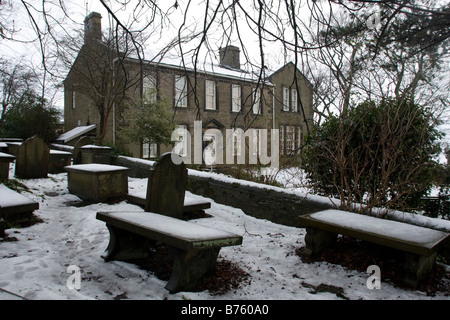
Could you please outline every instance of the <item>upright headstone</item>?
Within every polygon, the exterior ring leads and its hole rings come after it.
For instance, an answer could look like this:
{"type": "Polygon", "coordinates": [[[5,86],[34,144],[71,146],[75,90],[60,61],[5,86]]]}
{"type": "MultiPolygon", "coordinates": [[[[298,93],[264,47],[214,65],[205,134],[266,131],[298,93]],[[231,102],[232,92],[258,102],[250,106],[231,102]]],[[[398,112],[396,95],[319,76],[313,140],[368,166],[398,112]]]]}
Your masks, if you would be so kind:
{"type": "Polygon", "coordinates": [[[34,136],[24,141],[18,149],[16,160],[15,172],[15,176],[26,179],[31,178],[46,178],[48,173],[48,161],[50,149],[44,141],[36,136],[34,136]]]}
{"type": "Polygon", "coordinates": [[[170,153],[165,153],[160,157],[151,170],[148,180],[146,200],[145,211],[152,212],[181,219],[183,214],[183,208],[185,195],[187,176],[187,170],[185,165],[181,160],[179,165],[174,164],[172,160],[173,155],[170,153]]]}

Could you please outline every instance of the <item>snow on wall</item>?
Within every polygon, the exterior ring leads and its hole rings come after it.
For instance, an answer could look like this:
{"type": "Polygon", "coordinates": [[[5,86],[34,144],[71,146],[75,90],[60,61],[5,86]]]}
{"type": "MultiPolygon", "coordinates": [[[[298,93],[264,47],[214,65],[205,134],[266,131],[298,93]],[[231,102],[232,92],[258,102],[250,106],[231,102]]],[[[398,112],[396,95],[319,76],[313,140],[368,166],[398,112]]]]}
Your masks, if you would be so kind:
{"type": "MultiPolygon", "coordinates": [[[[299,226],[295,218],[300,215],[333,208],[339,205],[339,200],[335,199],[331,200],[327,197],[310,194],[295,188],[287,189],[234,178],[222,174],[188,169],[188,190],[194,193],[211,198],[217,202],[242,209],[247,214],[290,226],[299,226]]],[[[388,219],[448,232],[450,232],[450,221],[422,216],[415,214],[398,211],[390,211],[387,215],[388,219]]],[[[146,177],[154,162],[149,160],[119,156],[116,160],[116,164],[130,168],[129,175],[136,177],[146,177]]],[[[373,215],[379,215],[375,209],[373,215]]]]}

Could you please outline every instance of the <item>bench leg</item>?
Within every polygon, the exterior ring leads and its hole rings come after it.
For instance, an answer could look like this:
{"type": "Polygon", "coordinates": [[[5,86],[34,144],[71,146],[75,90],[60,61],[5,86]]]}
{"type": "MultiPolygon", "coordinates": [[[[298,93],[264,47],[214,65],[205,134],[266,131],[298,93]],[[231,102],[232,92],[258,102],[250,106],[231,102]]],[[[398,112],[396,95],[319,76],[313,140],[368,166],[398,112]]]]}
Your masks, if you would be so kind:
{"type": "Polygon", "coordinates": [[[174,260],[172,273],[170,279],[165,288],[172,293],[175,293],[181,291],[190,291],[194,289],[202,277],[208,274],[214,273],[220,248],[196,251],[186,251],[173,247],[169,248],[174,260]]]}
{"type": "Polygon", "coordinates": [[[409,253],[405,253],[405,257],[403,269],[404,269],[404,274],[403,283],[404,285],[415,289],[421,280],[422,281],[429,274],[433,266],[436,257],[436,253],[429,256],[425,256],[409,253]]]}
{"type": "Polygon", "coordinates": [[[150,257],[150,248],[154,246],[155,242],[149,239],[116,227],[109,224],[106,224],[110,234],[110,240],[108,246],[106,250],[102,256],[105,261],[118,260],[124,261],[128,260],[137,259],[144,259],[150,257]]]}
{"type": "Polygon", "coordinates": [[[337,234],[330,232],[314,228],[307,227],[306,230],[307,233],[305,237],[305,241],[306,247],[304,251],[304,254],[309,257],[313,257],[319,255],[323,249],[324,249],[335,243],[337,238],[337,234]]]}
{"type": "MultiPolygon", "coordinates": [[[[5,221],[0,216],[0,238],[5,237],[5,232],[4,232],[7,227],[7,225],[5,221]]],[[[0,209],[1,211],[1,207],[0,209]]]]}

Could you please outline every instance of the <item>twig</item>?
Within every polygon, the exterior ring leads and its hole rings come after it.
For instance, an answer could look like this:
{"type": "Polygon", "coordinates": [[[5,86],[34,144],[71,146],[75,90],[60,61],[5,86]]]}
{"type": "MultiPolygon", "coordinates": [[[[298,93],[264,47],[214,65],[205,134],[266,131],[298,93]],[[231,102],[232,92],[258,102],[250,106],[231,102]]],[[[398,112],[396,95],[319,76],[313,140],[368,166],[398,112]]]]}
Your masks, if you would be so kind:
{"type": "Polygon", "coordinates": [[[249,233],[246,227],[245,223],[244,222],[244,227],[245,233],[242,235],[246,235],[246,234],[250,236],[258,236],[263,237],[259,234],[255,234],[249,233]]]}

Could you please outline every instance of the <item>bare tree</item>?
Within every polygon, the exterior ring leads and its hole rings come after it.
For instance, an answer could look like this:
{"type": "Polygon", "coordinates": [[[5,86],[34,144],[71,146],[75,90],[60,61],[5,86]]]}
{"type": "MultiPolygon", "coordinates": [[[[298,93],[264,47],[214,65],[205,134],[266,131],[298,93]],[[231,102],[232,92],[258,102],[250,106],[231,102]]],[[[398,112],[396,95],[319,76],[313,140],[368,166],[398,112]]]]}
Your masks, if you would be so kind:
{"type": "Polygon", "coordinates": [[[0,94],[1,92],[0,101],[1,106],[0,113],[0,124],[2,123],[5,115],[11,105],[25,93],[31,90],[32,85],[36,82],[36,77],[31,71],[26,69],[22,64],[15,64],[8,60],[4,59],[0,59],[0,94]]]}
{"type": "Polygon", "coordinates": [[[114,29],[112,36],[106,36],[100,41],[85,41],[81,47],[78,45],[83,42],[80,37],[66,39],[59,44],[59,58],[62,63],[66,64],[65,68],[70,70],[69,76],[65,79],[65,86],[76,92],[82,92],[90,98],[98,112],[98,120],[100,133],[99,138],[101,143],[105,137],[106,131],[106,125],[112,114],[115,105],[120,105],[123,100],[127,98],[126,91],[141,81],[141,75],[136,73],[131,73],[125,70],[125,59],[133,55],[137,52],[130,47],[130,40],[125,33],[120,37],[114,29]]]}

